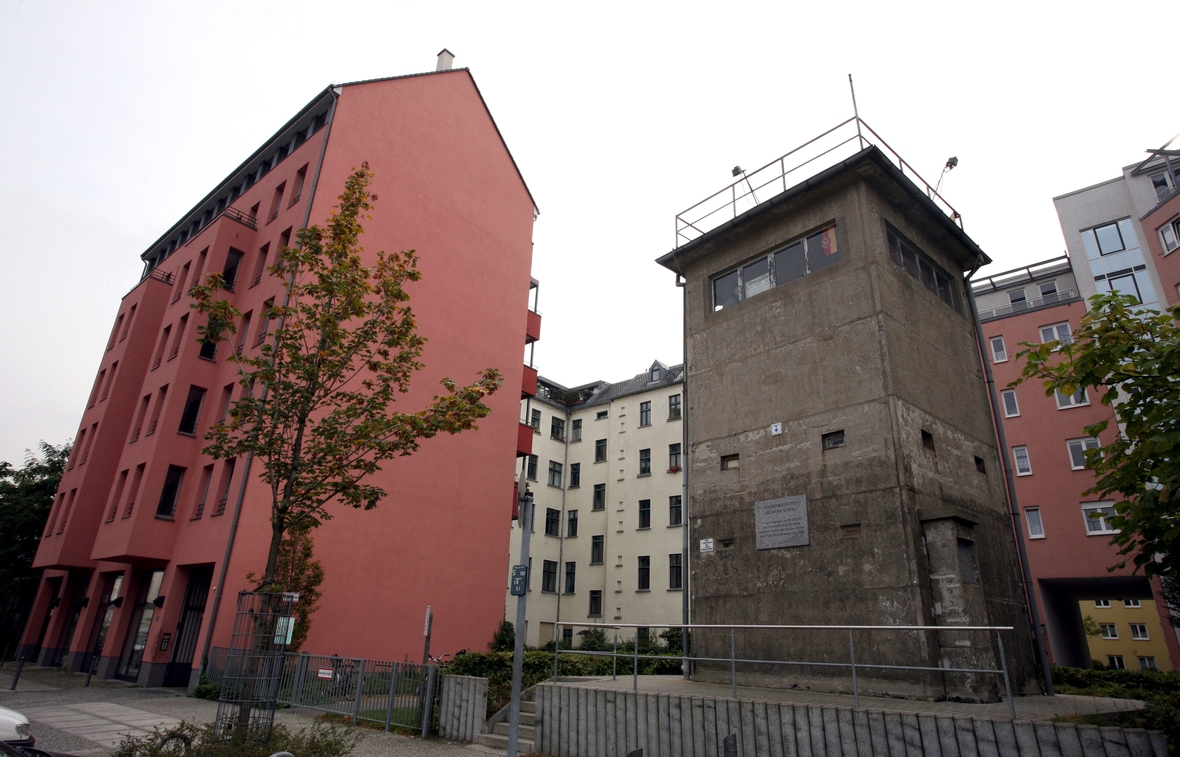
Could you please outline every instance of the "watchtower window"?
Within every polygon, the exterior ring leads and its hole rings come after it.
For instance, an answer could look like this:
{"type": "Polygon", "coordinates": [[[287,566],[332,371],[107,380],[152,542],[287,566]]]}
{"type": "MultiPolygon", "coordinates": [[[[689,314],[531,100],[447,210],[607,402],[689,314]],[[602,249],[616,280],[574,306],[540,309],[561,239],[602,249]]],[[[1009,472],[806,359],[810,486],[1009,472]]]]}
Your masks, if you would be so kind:
{"type": "Polygon", "coordinates": [[[723,273],[713,279],[713,310],[718,311],[773,288],[837,262],[839,256],[835,226],[831,226],[816,233],[795,241],[746,263],[734,270],[723,273]]]}
{"type": "Polygon", "coordinates": [[[887,227],[888,246],[891,260],[951,308],[958,311],[958,299],[952,277],[928,256],[891,227],[887,227]]]}

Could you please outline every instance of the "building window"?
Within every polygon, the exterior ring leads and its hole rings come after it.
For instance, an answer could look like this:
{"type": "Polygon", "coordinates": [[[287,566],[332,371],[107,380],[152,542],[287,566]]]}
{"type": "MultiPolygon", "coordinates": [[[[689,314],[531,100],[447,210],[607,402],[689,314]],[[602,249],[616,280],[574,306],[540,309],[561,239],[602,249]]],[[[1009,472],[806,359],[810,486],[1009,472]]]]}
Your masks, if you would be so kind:
{"type": "Polygon", "coordinates": [[[677,526],[682,525],[682,495],[673,495],[669,497],[669,526],[677,526]]]}
{"type": "Polygon", "coordinates": [[[1045,538],[1045,534],[1040,512],[1038,508],[1028,508],[1025,510],[1028,527],[1029,539],[1041,539],[1045,538]]]}
{"type": "Polygon", "coordinates": [[[669,444],[669,472],[676,472],[680,470],[681,466],[681,444],[679,443],[669,444]]]}
{"type": "Polygon", "coordinates": [[[638,556],[638,563],[637,590],[642,591],[650,591],[650,556],[638,556]]]}
{"type": "Polygon", "coordinates": [[[600,420],[607,419],[608,415],[608,411],[606,410],[596,412],[596,420],[600,420]]]}
{"type": "Polygon", "coordinates": [[[530,424],[534,431],[534,433],[540,433],[541,417],[541,411],[538,409],[531,409],[531,419],[530,424]]]}
{"type": "Polygon", "coordinates": [[[1122,232],[1130,231],[1129,218],[1119,222],[1114,222],[1083,232],[1083,238],[1087,245],[1093,245],[1096,239],[1098,253],[1102,255],[1108,255],[1126,250],[1128,246],[1126,236],[1130,236],[1132,245],[1137,247],[1137,242],[1132,231],[1130,235],[1119,232],[1122,226],[1122,232]]]}
{"type": "Polygon", "coordinates": [[[1008,358],[1003,337],[993,337],[990,341],[994,364],[995,363],[1007,362],[1008,358]]]}
{"type": "Polygon", "coordinates": [[[669,396],[669,420],[680,419],[681,417],[681,394],[676,394],[669,396]]]}
{"type": "Polygon", "coordinates": [[[607,454],[607,439],[600,439],[595,441],[595,462],[605,462],[607,454]]]}
{"type": "Polygon", "coordinates": [[[835,226],[832,226],[817,233],[790,243],[731,271],[713,278],[714,312],[820,269],[838,261],[839,256],[835,226]]]}
{"type": "Polygon", "coordinates": [[[1111,624],[1104,623],[1100,624],[1101,636],[1104,639],[1117,639],[1119,638],[1116,624],[1110,623],[1111,624]]]}
{"type": "Polygon", "coordinates": [[[554,416],[551,419],[551,438],[560,441],[565,441],[565,420],[554,416]]]}
{"type": "Polygon", "coordinates": [[[935,451],[935,445],[933,435],[925,429],[921,429],[921,442],[923,447],[931,451],[935,451]]]}
{"type": "Polygon", "coordinates": [[[156,514],[157,517],[171,519],[174,515],[179,492],[186,469],[179,466],[169,465],[156,514]]]}
{"type": "Polygon", "coordinates": [[[1026,476],[1032,474],[1030,461],[1027,447],[1019,446],[1012,449],[1016,470],[1018,476],[1026,476]]]}
{"type": "Polygon", "coordinates": [[[605,484],[595,484],[593,490],[592,509],[597,511],[605,509],[605,484]]]}
{"type": "Polygon", "coordinates": [[[529,455],[527,464],[526,477],[530,480],[537,481],[537,471],[538,459],[537,455],[529,455]]]}
{"type": "Polygon", "coordinates": [[[1040,327],[1040,332],[1041,342],[1046,343],[1052,341],[1057,341],[1064,345],[1072,344],[1071,332],[1068,322],[1040,327]]]}
{"type": "Polygon", "coordinates": [[[569,488],[580,488],[580,463],[572,463],[570,466],[570,477],[569,488]]]}
{"type": "Polygon", "coordinates": [[[1083,504],[1082,509],[1086,524],[1087,535],[1111,534],[1118,532],[1110,523],[1110,519],[1115,513],[1112,503],[1106,501],[1101,503],[1083,504]]]}
{"type": "Polygon", "coordinates": [[[543,560],[542,592],[556,593],[557,589],[557,577],[558,565],[557,561],[543,560]]]}
{"type": "Polygon", "coordinates": [[[1015,390],[1010,389],[1001,391],[1001,396],[1004,409],[1005,417],[1015,417],[1020,415],[1019,407],[1015,390]]]}
{"type": "Polygon", "coordinates": [[[178,433],[189,435],[195,435],[200,411],[206,391],[205,389],[195,386],[191,386],[187,397],[179,427],[178,433]]]}
{"type": "Polygon", "coordinates": [[[1156,660],[1154,656],[1139,656],[1138,660],[1141,670],[1158,670],[1156,660]]]}
{"type": "Polygon", "coordinates": [[[888,244],[891,260],[913,278],[919,281],[929,291],[940,299],[949,307],[957,311],[957,299],[953,278],[929,257],[920,251],[891,227],[887,227],[888,244]]]}
{"type": "Polygon", "coordinates": [[[1148,630],[1146,624],[1140,623],[1131,623],[1130,626],[1131,638],[1135,640],[1149,640],[1148,630]]]}
{"type": "Polygon", "coordinates": [[[650,369],[649,376],[649,383],[656,382],[660,380],[662,375],[661,368],[658,366],[654,366],[650,369]]]}
{"type": "Polygon", "coordinates": [[[674,553],[669,555],[669,589],[673,590],[682,589],[682,553],[674,553]]]}
{"type": "Polygon", "coordinates": [[[1099,609],[1107,609],[1111,607],[1111,601],[1104,599],[1094,600],[1095,607],[1099,609]]]}
{"type": "Polygon", "coordinates": [[[845,447],[845,434],[843,430],[839,430],[821,435],[821,445],[823,450],[830,450],[845,447]]]}
{"type": "Polygon", "coordinates": [[[231,249],[228,254],[223,270],[222,274],[224,282],[223,286],[225,290],[232,292],[236,282],[236,278],[241,261],[244,256],[242,252],[231,249]]]}
{"type": "Polygon", "coordinates": [[[651,503],[650,499],[639,500],[639,512],[638,529],[649,529],[651,526],[651,503]]]}
{"type": "Polygon", "coordinates": [[[740,458],[738,454],[721,456],[720,461],[720,466],[721,470],[737,470],[740,466],[740,458]]]}
{"type": "Polygon", "coordinates": [[[1163,247],[1165,251],[1165,255],[1177,249],[1180,245],[1180,217],[1170,221],[1159,229],[1159,233],[1163,247]]]}
{"type": "Polygon", "coordinates": [[[575,509],[567,511],[567,521],[566,538],[572,538],[577,537],[578,531],[578,511],[575,509]]]}
{"type": "Polygon", "coordinates": [[[976,455],[974,458],[975,465],[977,472],[982,474],[986,474],[986,467],[984,459],[976,455]]]}
{"type": "Polygon", "coordinates": [[[562,486],[563,474],[563,464],[552,460],[549,462],[548,477],[548,485],[559,488],[562,486]]]}
{"type": "Polygon", "coordinates": [[[602,590],[591,590],[589,593],[589,601],[588,616],[593,617],[602,617],[602,590]]]}
{"type": "Polygon", "coordinates": [[[582,438],[582,419],[577,419],[572,421],[571,426],[571,442],[580,442],[582,438]]]}
{"type": "Polygon", "coordinates": [[[1069,452],[1072,470],[1080,470],[1086,468],[1085,451],[1099,448],[1100,444],[1098,439],[1091,437],[1068,440],[1067,445],[1069,452]]]}
{"type": "Polygon", "coordinates": [[[564,593],[569,594],[575,593],[576,579],[576,562],[568,560],[565,564],[565,578],[564,593]]]}
{"type": "Polygon", "coordinates": [[[604,560],[604,535],[594,535],[592,537],[590,559],[590,564],[602,564],[604,560]]]}
{"type": "Polygon", "coordinates": [[[1125,669],[1125,663],[1123,655],[1108,655],[1108,667],[1114,669],[1125,669]]]}
{"type": "Polygon", "coordinates": [[[560,511],[552,508],[546,508],[545,535],[557,537],[560,535],[560,511]]]}
{"type": "Polygon", "coordinates": [[[651,451],[649,447],[648,449],[641,449],[639,452],[639,476],[650,475],[651,474],[651,451]]]}
{"type": "Polygon", "coordinates": [[[1022,311],[1028,308],[1027,297],[1024,288],[1019,289],[1008,292],[1009,299],[1012,312],[1017,312],[1022,311]]]}
{"type": "Polygon", "coordinates": [[[1055,396],[1058,409],[1064,409],[1077,406],[1089,405],[1089,399],[1085,388],[1079,388],[1073,395],[1065,395],[1059,389],[1055,389],[1055,396]]]}
{"type": "Polygon", "coordinates": [[[963,582],[972,584],[979,583],[979,576],[975,553],[975,546],[974,542],[969,540],[960,538],[958,540],[958,551],[961,574],[963,582]]]}
{"type": "Polygon", "coordinates": [[[1140,600],[1136,599],[1131,599],[1127,600],[1123,600],[1124,608],[1141,608],[1141,604],[1140,600]]]}
{"type": "Polygon", "coordinates": [[[645,401],[640,403],[640,417],[639,426],[651,426],[651,401],[645,401]]]}

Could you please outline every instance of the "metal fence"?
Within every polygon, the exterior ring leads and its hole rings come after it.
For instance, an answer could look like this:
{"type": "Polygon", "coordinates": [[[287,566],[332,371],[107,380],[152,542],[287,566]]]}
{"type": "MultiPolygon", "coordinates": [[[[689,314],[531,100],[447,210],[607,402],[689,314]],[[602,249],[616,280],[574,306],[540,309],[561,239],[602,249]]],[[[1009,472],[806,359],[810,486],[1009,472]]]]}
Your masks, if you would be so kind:
{"type": "Polygon", "coordinates": [[[1012,626],[900,626],[704,624],[663,624],[656,626],[640,624],[595,624],[555,623],[555,636],[560,639],[562,626],[616,631],[613,651],[592,651],[555,645],[553,681],[557,682],[559,658],[563,655],[582,655],[611,657],[616,667],[620,658],[631,661],[633,691],[638,691],[639,660],[668,660],[668,655],[642,654],[638,641],[631,644],[631,650],[620,653],[617,632],[621,629],[635,629],[636,640],[642,633],[651,639],[651,630],[661,628],[687,630],[682,645],[682,660],[689,666],[702,662],[728,664],[732,698],[737,698],[738,665],[791,666],[806,668],[845,669],[849,671],[855,707],[860,708],[860,688],[857,671],[907,671],[940,674],[994,675],[1001,678],[1012,719],[1016,719],[1009,672],[1001,633],[1014,630],[1012,626]],[[999,667],[968,667],[953,664],[949,656],[944,657],[940,666],[887,664],[858,660],[854,634],[883,632],[994,633],[999,667]],[[738,656],[736,632],[742,630],[769,631],[817,631],[825,633],[847,632],[847,661],[833,659],[834,655],[828,653],[825,660],[798,660],[752,659],[738,656]],[[729,656],[699,656],[692,653],[692,632],[697,631],[728,631],[729,656]]]}

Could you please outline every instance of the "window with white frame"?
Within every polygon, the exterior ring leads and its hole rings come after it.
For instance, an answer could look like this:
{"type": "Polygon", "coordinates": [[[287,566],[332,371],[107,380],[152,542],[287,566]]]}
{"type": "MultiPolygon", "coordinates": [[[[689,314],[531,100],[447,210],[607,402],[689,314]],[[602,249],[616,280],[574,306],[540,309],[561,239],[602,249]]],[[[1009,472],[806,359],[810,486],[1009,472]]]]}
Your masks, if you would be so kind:
{"type": "Polygon", "coordinates": [[[550,460],[549,464],[548,477],[548,486],[561,487],[563,476],[563,464],[559,462],[550,460]]]}
{"type": "Polygon", "coordinates": [[[1109,522],[1115,513],[1112,502],[1102,502],[1098,503],[1088,503],[1081,505],[1088,535],[1112,534],[1118,532],[1109,522]]]}
{"type": "Polygon", "coordinates": [[[1112,623],[1105,623],[1100,624],[1101,638],[1106,639],[1117,639],[1119,638],[1116,624],[1112,623]]]}
{"type": "Polygon", "coordinates": [[[1032,474],[1029,455],[1027,447],[1023,446],[1013,447],[1013,457],[1016,470],[1018,476],[1026,476],[1032,474]]]}
{"type": "Polygon", "coordinates": [[[1099,440],[1092,437],[1067,440],[1067,442],[1072,470],[1081,470],[1085,468],[1085,450],[1097,449],[1100,445],[1099,440]]]}
{"type": "Polygon", "coordinates": [[[1137,599],[1129,599],[1127,600],[1123,600],[1124,608],[1141,608],[1141,601],[1137,599]]]}
{"type": "Polygon", "coordinates": [[[1071,395],[1063,394],[1060,389],[1054,389],[1057,408],[1062,409],[1079,406],[1089,405],[1089,399],[1085,388],[1079,388],[1071,395]]]}
{"type": "Polygon", "coordinates": [[[1040,511],[1036,506],[1025,510],[1029,536],[1030,539],[1041,539],[1045,538],[1045,534],[1040,511]]]}
{"type": "Polygon", "coordinates": [[[1099,609],[1108,609],[1112,606],[1110,600],[1106,599],[1100,599],[1094,601],[1095,607],[1099,609]]]}
{"type": "Polygon", "coordinates": [[[1147,625],[1142,623],[1130,623],[1131,638],[1137,640],[1149,640],[1149,637],[1147,625]]]}
{"type": "Polygon", "coordinates": [[[1125,669],[1125,661],[1123,655],[1108,655],[1108,667],[1114,669],[1125,669]]]}
{"type": "Polygon", "coordinates": [[[1159,228],[1159,234],[1165,255],[1177,249],[1180,245],[1180,217],[1173,219],[1159,228]]]}
{"type": "Polygon", "coordinates": [[[1015,290],[1009,291],[1008,295],[1011,307],[1013,312],[1021,311],[1028,308],[1027,296],[1025,290],[1022,288],[1015,290]]]}
{"type": "Polygon", "coordinates": [[[1040,327],[1040,332],[1041,342],[1044,343],[1056,340],[1063,345],[1071,344],[1072,342],[1070,326],[1068,322],[1064,322],[1040,327]]]}
{"type": "Polygon", "coordinates": [[[1015,417],[1020,415],[1019,405],[1017,400],[1016,391],[1011,389],[1001,391],[1001,397],[1003,402],[1005,417],[1015,417]]]}
{"type": "Polygon", "coordinates": [[[990,338],[990,342],[993,358],[993,363],[1007,362],[1008,357],[1004,340],[1002,336],[990,338]]]}
{"type": "Polygon", "coordinates": [[[1155,656],[1139,656],[1138,660],[1141,670],[1156,670],[1158,669],[1155,656]]]}

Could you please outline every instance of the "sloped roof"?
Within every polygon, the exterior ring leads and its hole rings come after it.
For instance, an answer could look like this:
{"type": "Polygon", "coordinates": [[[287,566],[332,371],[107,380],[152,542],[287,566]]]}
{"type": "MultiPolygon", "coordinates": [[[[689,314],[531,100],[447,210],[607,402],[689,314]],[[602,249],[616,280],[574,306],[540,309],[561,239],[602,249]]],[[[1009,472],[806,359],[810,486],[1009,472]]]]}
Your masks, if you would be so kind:
{"type": "Polygon", "coordinates": [[[587,407],[607,404],[616,399],[631,395],[675,385],[683,382],[683,364],[668,367],[660,379],[653,382],[649,381],[649,372],[645,371],[626,381],[609,385],[579,407],[587,407]]]}

